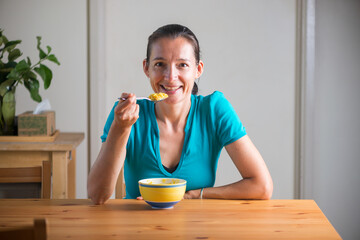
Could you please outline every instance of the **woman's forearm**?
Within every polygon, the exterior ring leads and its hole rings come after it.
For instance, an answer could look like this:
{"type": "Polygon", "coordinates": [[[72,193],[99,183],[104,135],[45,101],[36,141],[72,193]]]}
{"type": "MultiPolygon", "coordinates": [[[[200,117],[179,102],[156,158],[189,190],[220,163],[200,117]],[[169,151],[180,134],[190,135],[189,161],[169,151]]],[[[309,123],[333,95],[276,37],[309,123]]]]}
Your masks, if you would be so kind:
{"type": "Polygon", "coordinates": [[[228,185],[216,187],[208,188],[204,188],[202,198],[226,199],[259,199],[266,200],[271,198],[273,190],[273,184],[271,179],[264,179],[246,178],[236,182],[228,185]]]}
{"type": "MultiPolygon", "coordinates": [[[[273,185],[271,177],[265,177],[261,179],[250,178],[246,178],[234,183],[222,186],[205,188],[203,189],[202,198],[207,199],[253,199],[266,200],[271,198],[273,190],[273,185]]],[[[195,190],[191,190],[185,193],[184,198],[189,199],[200,198],[201,189],[197,189],[195,190]]]]}
{"type": "Polygon", "coordinates": [[[117,180],[120,171],[124,163],[126,152],[126,146],[130,132],[131,128],[124,129],[118,128],[114,123],[110,129],[106,142],[104,142],[102,146],[99,154],[96,161],[92,167],[89,174],[87,187],[89,196],[95,204],[102,204],[108,200],[111,196],[114,190],[117,180]]]}

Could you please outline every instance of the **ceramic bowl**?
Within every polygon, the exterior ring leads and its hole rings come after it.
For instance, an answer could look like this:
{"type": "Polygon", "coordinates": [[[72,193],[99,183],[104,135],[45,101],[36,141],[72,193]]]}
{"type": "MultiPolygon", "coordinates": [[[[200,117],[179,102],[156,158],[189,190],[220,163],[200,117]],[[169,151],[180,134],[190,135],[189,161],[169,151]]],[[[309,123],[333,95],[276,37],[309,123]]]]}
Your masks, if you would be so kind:
{"type": "Polygon", "coordinates": [[[139,187],[141,195],[146,202],[153,208],[158,209],[170,209],[182,199],[184,195],[186,188],[186,180],[173,178],[151,178],[147,179],[143,179],[139,181],[139,187]]]}

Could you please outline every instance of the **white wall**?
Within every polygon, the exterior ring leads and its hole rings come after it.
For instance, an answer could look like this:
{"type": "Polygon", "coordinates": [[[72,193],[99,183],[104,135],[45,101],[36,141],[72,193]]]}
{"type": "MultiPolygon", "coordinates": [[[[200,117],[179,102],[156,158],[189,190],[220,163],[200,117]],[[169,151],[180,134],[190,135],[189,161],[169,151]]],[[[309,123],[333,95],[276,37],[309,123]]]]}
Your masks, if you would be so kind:
{"type": "MultiPolygon", "coordinates": [[[[49,89],[45,91],[40,79],[41,89],[40,93],[42,97],[50,100],[53,109],[56,113],[56,128],[63,132],[87,132],[87,55],[86,0],[76,1],[66,0],[62,1],[50,0],[33,0],[29,1],[17,0],[0,0],[0,27],[4,29],[4,33],[10,40],[21,39],[22,43],[19,47],[23,52],[23,57],[30,56],[34,63],[38,58],[38,53],[36,47],[36,36],[42,36],[42,47],[46,50],[46,45],[50,45],[61,64],[60,66],[51,63],[47,64],[53,71],[53,80],[49,89]]],[[[81,145],[77,148],[77,173],[76,185],[78,198],[86,198],[87,160],[87,133],[85,139],[81,145]]],[[[16,114],[35,109],[36,103],[31,99],[29,94],[25,87],[21,86],[17,88],[16,97],[16,114]]]]}
{"type": "MultiPolygon", "coordinates": [[[[92,69],[92,106],[96,107],[92,114],[92,139],[91,160],[96,157],[100,143],[99,137],[108,112],[118,94],[124,91],[132,91],[140,95],[147,95],[151,90],[141,68],[141,61],[145,57],[146,39],[151,32],[161,25],[172,22],[188,25],[198,36],[202,49],[202,57],[205,62],[205,72],[200,81],[200,94],[207,94],[215,90],[223,91],[235,107],[252,138],[267,162],[274,180],[274,198],[293,198],[294,194],[295,94],[295,1],[278,0],[264,1],[184,1],[174,4],[164,0],[152,1],[106,1],[89,0],[92,4],[91,20],[93,51],[92,62],[97,69],[92,69]]],[[[360,214],[358,205],[360,176],[357,172],[360,168],[359,149],[360,95],[358,91],[360,87],[360,22],[359,17],[360,5],[358,0],[335,1],[316,0],[316,68],[315,75],[316,85],[315,120],[313,197],[344,239],[360,239],[360,214]]],[[[36,35],[42,35],[44,45],[52,46],[62,65],[58,67],[52,64],[54,79],[49,90],[40,92],[44,98],[49,98],[56,113],[57,127],[62,131],[87,131],[86,86],[86,1],[22,0],[0,0],[0,26],[9,38],[24,40],[20,46],[26,56],[37,57],[36,47],[36,35]]],[[[78,147],[77,182],[77,198],[86,198],[87,139],[78,147]]],[[[224,153],[220,160],[217,184],[228,183],[238,176],[230,161],[224,153]]],[[[17,93],[17,113],[34,108],[36,103],[30,100],[27,90],[20,87],[17,93]]]]}
{"type": "Polygon", "coordinates": [[[360,209],[359,205],[360,197],[359,185],[360,181],[360,115],[360,30],[360,1],[350,0],[341,1],[317,0],[316,5],[316,33],[315,52],[316,56],[315,69],[315,89],[314,156],[313,197],[328,218],[335,227],[343,239],[360,239],[360,209]]]}
{"type": "MultiPolygon", "coordinates": [[[[104,27],[103,31],[105,77],[99,81],[104,88],[100,100],[105,99],[103,107],[96,113],[102,128],[105,122],[103,117],[107,115],[117,97],[123,92],[133,92],[140,96],[145,96],[152,92],[147,79],[142,70],[142,61],[145,57],[147,37],[160,26],[170,23],[184,24],[194,31],[198,37],[202,51],[202,58],[205,64],[205,70],[199,84],[200,94],[206,95],[216,90],[221,90],[233,105],[247,129],[249,135],[262,154],[274,179],[274,198],[294,198],[294,193],[295,99],[295,58],[296,2],[287,0],[257,1],[244,0],[240,1],[199,1],[185,0],[180,3],[164,0],[152,1],[110,0],[105,2],[102,14],[104,18],[104,27]]],[[[225,151],[220,158],[216,186],[239,180],[240,176],[225,151]]],[[[91,131],[99,137],[102,129],[98,127],[91,131]]],[[[97,146],[92,145],[92,149],[99,149],[100,139],[97,146]]]]}

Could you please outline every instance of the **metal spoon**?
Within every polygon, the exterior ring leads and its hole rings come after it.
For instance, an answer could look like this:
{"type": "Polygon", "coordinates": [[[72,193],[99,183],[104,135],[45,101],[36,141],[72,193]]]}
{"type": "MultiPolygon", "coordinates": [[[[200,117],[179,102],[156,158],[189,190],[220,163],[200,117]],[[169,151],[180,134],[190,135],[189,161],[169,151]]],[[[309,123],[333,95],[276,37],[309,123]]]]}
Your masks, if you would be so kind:
{"type": "MultiPolygon", "coordinates": [[[[166,94],[166,96],[157,100],[149,98],[150,97],[136,97],[136,100],[141,100],[143,99],[154,102],[154,103],[159,102],[164,100],[168,97],[166,94]]],[[[117,98],[120,100],[125,100],[128,98],[117,98]]],[[[155,94],[152,94],[149,96],[153,95],[155,94]]]]}

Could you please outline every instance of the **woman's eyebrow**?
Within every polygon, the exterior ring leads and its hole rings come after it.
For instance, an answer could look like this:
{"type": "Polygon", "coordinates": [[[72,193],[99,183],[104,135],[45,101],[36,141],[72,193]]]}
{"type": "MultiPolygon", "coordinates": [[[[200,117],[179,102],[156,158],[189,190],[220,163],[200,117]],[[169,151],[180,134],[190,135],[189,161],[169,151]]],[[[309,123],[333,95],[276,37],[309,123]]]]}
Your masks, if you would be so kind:
{"type": "MultiPolygon", "coordinates": [[[[167,60],[165,58],[161,57],[156,57],[151,60],[153,61],[163,60],[161,61],[167,60]]],[[[175,60],[180,61],[184,61],[191,62],[191,60],[186,58],[179,58],[175,60]]]]}
{"type": "Polygon", "coordinates": [[[161,60],[165,60],[165,58],[161,57],[156,57],[152,59],[154,60],[152,61],[161,60]]]}
{"type": "Polygon", "coordinates": [[[179,61],[184,61],[191,62],[191,60],[186,58],[180,58],[176,60],[179,61]]]}

